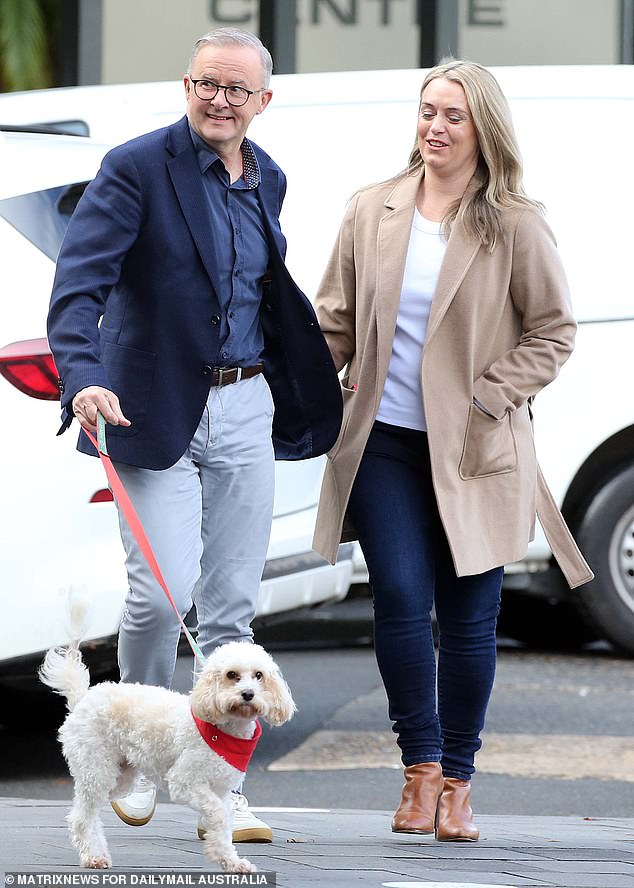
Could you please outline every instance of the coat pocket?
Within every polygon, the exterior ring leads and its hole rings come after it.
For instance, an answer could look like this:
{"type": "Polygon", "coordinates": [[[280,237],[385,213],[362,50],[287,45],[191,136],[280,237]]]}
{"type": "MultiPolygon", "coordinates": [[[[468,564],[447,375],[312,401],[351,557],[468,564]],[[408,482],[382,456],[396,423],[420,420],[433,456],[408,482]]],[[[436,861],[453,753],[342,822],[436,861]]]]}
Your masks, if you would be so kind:
{"type": "Polygon", "coordinates": [[[512,421],[512,414],[507,414],[500,421],[489,415],[473,404],[470,407],[459,470],[460,478],[466,480],[511,472],[517,468],[517,450],[512,421]]]}
{"type": "Polygon", "coordinates": [[[333,458],[337,453],[342,445],[349,421],[356,393],[356,386],[350,385],[347,378],[341,382],[341,388],[343,404],[343,409],[342,422],[339,434],[337,440],[328,454],[328,458],[333,458]]]}

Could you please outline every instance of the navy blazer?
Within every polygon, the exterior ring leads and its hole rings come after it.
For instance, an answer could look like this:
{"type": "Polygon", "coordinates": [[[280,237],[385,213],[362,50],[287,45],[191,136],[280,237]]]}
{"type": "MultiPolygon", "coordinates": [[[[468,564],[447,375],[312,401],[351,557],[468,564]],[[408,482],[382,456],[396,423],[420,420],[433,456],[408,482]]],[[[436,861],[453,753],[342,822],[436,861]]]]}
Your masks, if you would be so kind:
{"type": "MultiPolygon", "coordinates": [[[[59,255],[48,319],[48,338],[60,376],[64,429],[72,422],[71,401],[82,387],[100,385],[116,393],[131,427],[108,426],[108,448],[113,460],[154,469],[168,468],[182,456],[195,433],[209,393],[209,368],[217,364],[220,307],[211,231],[202,179],[186,117],[171,126],[142,136],[110,151],[75,209],[59,255]]],[[[269,246],[270,267],[264,287],[261,316],[265,342],[264,371],[275,401],[273,439],[277,459],[304,459],[329,451],[339,434],[342,410],[340,385],[311,304],[292,279],[284,263],[286,244],[278,221],[287,183],[281,170],[263,150],[251,142],[261,168],[258,196],[269,246]]],[[[82,431],[78,448],[94,455],[94,449],[82,431]]]]}

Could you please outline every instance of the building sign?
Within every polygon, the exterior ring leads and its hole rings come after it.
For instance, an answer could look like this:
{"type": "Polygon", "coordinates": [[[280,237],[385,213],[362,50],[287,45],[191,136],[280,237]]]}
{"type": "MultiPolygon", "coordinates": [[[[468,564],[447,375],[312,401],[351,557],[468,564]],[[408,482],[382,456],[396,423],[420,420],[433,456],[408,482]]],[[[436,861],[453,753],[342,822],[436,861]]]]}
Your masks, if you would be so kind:
{"type": "Polygon", "coordinates": [[[468,0],[467,20],[468,26],[503,26],[505,23],[504,14],[504,4],[503,0],[475,0],[468,0]]]}
{"type": "Polygon", "coordinates": [[[245,27],[251,24],[257,19],[256,0],[210,0],[210,4],[209,15],[212,20],[222,26],[245,27]]]}
{"type": "MultiPolygon", "coordinates": [[[[413,0],[296,0],[295,64],[298,73],[419,67],[422,45],[435,45],[440,56],[448,52],[488,65],[589,64],[615,64],[621,60],[622,0],[541,0],[436,0],[436,23],[423,13],[430,9],[431,0],[424,3],[413,0]],[[436,28],[431,42],[425,29],[436,28]]],[[[101,0],[101,34],[93,38],[101,44],[101,65],[94,78],[106,83],[180,78],[195,36],[217,27],[235,27],[260,33],[259,0],[192,0],[177,4],[162,0],[163,8],[175,11],[173,15],[156,15],[157,0],[101,0]],[[146,40],[147,22],[152,20],[152,40],[146,40]],[[139,57],[138,46],[143,44],[143,53],[139,57]]]]}
{"type": "MultiPolygon", "coordinates": [[[[373,7],[378,24],[390,26],[395,18],[395,7],[411,4],[411,0],[309,0],[303,4],[300,0],[299,6],[303,7],[298,16],[298,24],[319,25],[331,18],[340,25],[358,25],[362,20],[361,6],[373,7]]],[[[258,0],[210,0],[210,18],[219,24],[230,26],[246,26],[257,21],[258,15],[258,0]]]]}

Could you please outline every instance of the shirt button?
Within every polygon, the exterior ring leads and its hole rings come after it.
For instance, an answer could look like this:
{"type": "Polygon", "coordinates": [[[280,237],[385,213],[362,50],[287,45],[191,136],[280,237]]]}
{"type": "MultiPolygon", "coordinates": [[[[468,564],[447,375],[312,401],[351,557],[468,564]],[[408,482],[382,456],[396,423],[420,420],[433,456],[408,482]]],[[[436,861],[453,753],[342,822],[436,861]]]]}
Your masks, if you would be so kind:
{"type": "Polygon", "coordinates": [[[217,315],[213,315],[211,318],[211,324],[214,325],[218,325],[220,322],[220,317],[217,315]]]}

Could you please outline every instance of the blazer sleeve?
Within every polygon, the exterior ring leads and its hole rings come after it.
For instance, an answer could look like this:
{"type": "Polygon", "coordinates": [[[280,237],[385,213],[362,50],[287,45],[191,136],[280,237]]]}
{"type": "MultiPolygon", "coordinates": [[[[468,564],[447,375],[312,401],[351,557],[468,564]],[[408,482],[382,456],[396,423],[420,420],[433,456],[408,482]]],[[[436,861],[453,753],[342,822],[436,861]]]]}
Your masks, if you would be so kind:
{"type": "Polygon", "coordinates": [[[359,195],[355,195],[348,206],[336,241],[315,299],[315,308],[319,323],[333,358],[337,373],[348,364],[356,350],[355,324],[356,306],[355,233],[355,223],[359,199],[359,195]]]}
{"type": "Polygon", "coordinates": [[[62,407],[67,408],[79,390],[92,384],[110,388],[105,370],[101,364],[99,342],[99,324],[111,289],[118,282],[123,262],[138,235],[142,219],[141,189],[135,163],[126,148],[116,148],[105,157],[99,172],[82,197],[70,221],[58,259],[47,323],[49,342],[62,383],[62,407]]]}
{"type": "Polygon", "coordinates": [[[569,291],[565,274],[552,232],[540,214],[531,210],[521,212],[514,234],[510,288],[510,296],[521,319],[522,331],[517,345],[496,359],[474,384],[473,396],[497,419],[502,419],[506,413],[514,411],[553,380],[573,350],[576,326],[572,311],[569,291]]]}

